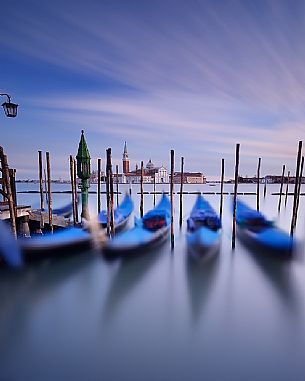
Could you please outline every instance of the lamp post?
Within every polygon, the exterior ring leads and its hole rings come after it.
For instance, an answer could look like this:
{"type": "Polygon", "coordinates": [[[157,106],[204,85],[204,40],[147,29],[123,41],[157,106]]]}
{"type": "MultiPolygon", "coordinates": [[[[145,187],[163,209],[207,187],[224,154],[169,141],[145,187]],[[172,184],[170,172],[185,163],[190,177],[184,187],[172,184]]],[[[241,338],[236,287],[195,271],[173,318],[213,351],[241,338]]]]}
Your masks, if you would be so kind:
{"type": "Polygon", "coordinates": [[[81,189],[82,195],[82,210],[81,217],[88,219],[88,190],[90,186],[90,156],[86,141],[84,135],[84,130],[81,131],[81,136],[79,144],[77,156],[76,155],[77,163],[77,175],[80,180],[81,178],[81,182],[78,187],[81,189]]]}
{"type": "Polygon", "coordinates": [[[5,93],[1,93],[0,96],[6,96],[7,98],[7,102],[4,102],[2,105],[3,108],[6,116],[9,117],[16,117],[17,113],[17,109],[18,105],[11,102],[11,96],[5,93]]]}

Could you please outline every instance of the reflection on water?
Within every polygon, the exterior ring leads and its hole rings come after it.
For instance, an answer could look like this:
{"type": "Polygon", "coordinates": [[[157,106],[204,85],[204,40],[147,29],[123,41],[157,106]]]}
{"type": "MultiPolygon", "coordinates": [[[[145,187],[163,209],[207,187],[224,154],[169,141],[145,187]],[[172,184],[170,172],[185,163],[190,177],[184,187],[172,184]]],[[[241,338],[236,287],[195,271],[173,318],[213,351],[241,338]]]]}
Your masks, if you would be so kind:
{"type": "Polygon", "coordinates": [[[200,261],[195,259],[189,255],[186,256],[186,268],[188,291],[190,303],[190,307],[193,321],[195,324],[199,320],[205,304],[206,303],[210,293],[212,291],[216,276],[219,265],[219,253],[217,253],[207,260],[209,261],[200,261]]]}
{"type": "Polygon", "coordinates": [[[1,303],[0,326],[0,343],[6,343],[6,346],[0,346],[0,356],[3,349],[8,351],[8,346],[12,348],[14,344],[18,339],[19,332],[26,328],[27,317],[31,315],[31,309],[48,297],[49,293],[54,292],[54,289],[69,281],[69,278],[85,268],[93,259],[92,253],[84,253],[81,255],[77,255],[73,257],[66,257],[48,260],[28,266],[22,271],[13,272],[0,269],[0,297],[1,303]]]}
{"type": "Polygon", "coordinates": [[[122,259],[116,272],[112,280],[107,296],[104,309],[104,316],[105,320],[110,319],[113,314],[114,314],[120,303],[128,293],[132,291],[133,288],[137,287],[143,278],[154,264],[159,258],[162,252],[162,248],[158,248],[155,252],[144,253],[135,257],[127,259],[122,259]]]}
{"type": "Polygon", "coordinates": [[[271,256],[267,256],[260,253],[253,253],[253,251],[249,251],[249,256],[250,254],[253,260],[259,268],[261,272],[266,278],[270,283],[273,288],[279,295],[282,299],[285,306],[287,306],[287,310],[292,312],[296,314],[298,305],[297,303],[294,286],[293,285],[294,280],[293,277],[293,265],[291,260],[283,258],[275,258],[271,256]]]}
{"type": "MultiPolygon", "coordinates": [[[[56,260],[45,260],[15,273],[0,268],[0,380],[119,380],[250,380],[305,381],[305,265],[304,260],[280,261],[250,251],[237,240],[235,253],[231,249],[231,222],[230,197],[225,197],[224,204],[222,244],[220,252],[205,263],[198,263],[187,256],[185,244],[185,221],[180,233],[178,223],[179,196],[175,194],[175,250],[171,253],[169,242],[151,253],[144,253],[136,258],[109,263],[98,253],[90,252],[56,260]]],[[[269,219],[276,219],[279,227],[289,232],[292,203],[292,197],[288,198],[287,207],[277,214],[278,197],[269,195],[261,201],[261,209],[269,219]]],[[[296,238],[303,243],[305,217],[304,198],[301,198],[296,238]]],[[[197,196],[185,194],[183,213],[187,217],[197,196]]],[[[59,206],[69,201],[69,195],[54,195],[54,205],[59,206]]],[[[207,195],[208,200],[215,209],[219,210],[219,195],[207,195]]],[[[135,213],[138,217],[139,196],[137,186],[133,186],[135,213]]],[[[145,212],[153,207],[153,195],[145,195],[144,204],[145,212]]],[[[241,195],[249,206],[255,207],[256,197],[241,195]]],[[[20,202],[28,204],[35,195],[20,195],[20,202]]],[[[89,195],[91,209],[96,211],[96,195],[89,195]]],[[[239,187],[241,193],[253,190],[251,184],[239,187]]],[[[219,186],[212,187],[200,186],[202,191],[219,190],[219,186]]],[[[267,192],[278,191],[278,186],[269,185],[267,192]]],[[[195,186],[185,186],[186,191],[196,191],[195,186]]],[[[232,185],[227,184],[224,191],[232,192],[232,185]]],[[[145,190],[150,191],[152,187],[145,185],[145,190]]]]}

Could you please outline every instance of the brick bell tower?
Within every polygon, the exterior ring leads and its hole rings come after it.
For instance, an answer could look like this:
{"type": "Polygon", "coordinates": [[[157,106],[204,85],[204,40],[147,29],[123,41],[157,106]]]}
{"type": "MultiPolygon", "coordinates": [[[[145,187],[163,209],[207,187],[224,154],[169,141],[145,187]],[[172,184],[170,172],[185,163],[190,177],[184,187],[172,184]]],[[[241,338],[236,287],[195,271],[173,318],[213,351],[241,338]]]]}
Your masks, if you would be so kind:
{"type": "Polygon", "coordinates": [[[127,149],[127,145],[125,140],[124,148],[123,157],[123,173],[125,174],[129,173],[130,170],[129,165],[130,162],[129,161],[127,149]]]}

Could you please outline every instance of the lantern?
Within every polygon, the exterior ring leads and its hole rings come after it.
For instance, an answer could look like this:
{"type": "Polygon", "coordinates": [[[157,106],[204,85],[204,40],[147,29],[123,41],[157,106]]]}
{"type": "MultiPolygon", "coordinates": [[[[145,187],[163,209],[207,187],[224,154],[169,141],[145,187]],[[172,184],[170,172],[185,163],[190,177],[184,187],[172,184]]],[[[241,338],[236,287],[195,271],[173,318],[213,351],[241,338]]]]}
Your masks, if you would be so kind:
{"type": "Polygon", "coordinates": [[[0,94],[2,96],[6,96],[8,99],[8,101],[3,103],[2,106],[4,110],[6,116],[9,117],[16,117],[17,113],[17,109],[18,105],[14,103],[11,102],[11,99],[9,95],[7,94],[0,94]]]}

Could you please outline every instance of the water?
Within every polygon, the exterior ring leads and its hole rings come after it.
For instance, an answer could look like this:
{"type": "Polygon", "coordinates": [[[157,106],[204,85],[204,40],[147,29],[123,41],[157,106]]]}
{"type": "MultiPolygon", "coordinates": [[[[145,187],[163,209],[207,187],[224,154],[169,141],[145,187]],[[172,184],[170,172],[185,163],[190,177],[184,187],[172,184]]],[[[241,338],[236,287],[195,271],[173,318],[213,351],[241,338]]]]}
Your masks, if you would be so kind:
{"type": "MultiPolygon", "coordinates": [[[[230,198],[225,195],[222,244],[221,252],[213,261],[203,266],[196,265],[188,260],[185,248],[185,220],[181,233],[178,227],[178,208],[179,196],[175,195],[175,250],[171,254],[169,241],[159,250],[130,261],[107,262],[97,253],[84,253],[77,256],[32,265],[15,274],[2,269],[0,273],[0,380],[219,380],[305,380],[305,269],[303,254],[290,262],[263,260],[243,247],[237,239],[235,252],[231,252],[231,225],[230,198]]],[[[279,190],[279,185],[269,185],[267,199],[261,198],[261,209],[268,217],[276,220],[278,225],[289,232],[291,216],[292,196],[288,200],[287,208],[278,215],[277,210],[278,197],[269,194],[279,190]]],[[[305,216],[304,201],[301,197],[296,237],[301,242],[303,237],[305,216]]],[[[184,195],[184,215],[187,219],[196,195],[184,195]]],[[[218,191],[218,186],[194,185],[185,186],[185,190],[218,191]]],[[[27,204],[37,202],[39,195],[19,194],[19,202],[27,204]]],[[[53,204],[59,207],[69,201],[70,195],[54,195],[53,204]]],[[[207,198],[218,211],[220,196],[206,195],[207,198]]],[[[139,214],[138,186],[134,185],[135,214],[139,214]]],[[[145,211],[152,207],[153,195],[146,195],[144,202],[145,211]]],[[[239,196],[252,206],[256,205],[256,196],[239,196]]],[[[255,191],[254,185],[239,185],[239,192],[255,191]]],[[[90,195],[91,210],[96,208],[96,195],[90,195]]],[[[53,189],[67,189],[70,185],[54,185],[53,189]]],[[[33,185],[18,184],[20,188],[34,189],[33,185]]],[[[226,191],[232,191],[233,185],[225,185],[226,191]]],[[[145,191],[153,190],[150,185],[145,185],[145,191]]]]}

